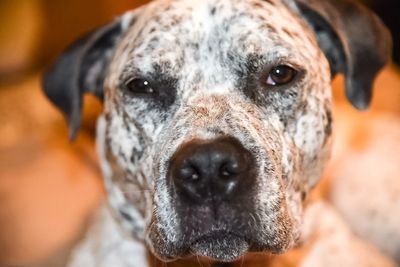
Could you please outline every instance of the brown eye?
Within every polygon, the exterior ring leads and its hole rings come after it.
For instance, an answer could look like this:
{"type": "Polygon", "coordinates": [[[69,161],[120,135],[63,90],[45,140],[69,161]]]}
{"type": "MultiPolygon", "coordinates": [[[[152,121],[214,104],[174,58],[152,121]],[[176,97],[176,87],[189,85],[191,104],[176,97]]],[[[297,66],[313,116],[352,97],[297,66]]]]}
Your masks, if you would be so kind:
{"type": "Polygon", "coordinates": [[[136,78],[138,79],[133,79],[129,81],[126,85],[126,90],[134,94],[151,94],[155,93],[155,91],[151,84],[148,80],[144,79],[136,78]]]}
{"type": "Polygon", "coordinates": [[[280,65],[273,68],[272,68],[268,75],[266,83],[270,86],[279,86],[287,84],[293,81],[297,74],[297,71],[291,67],[284,65],[280,65]]]}

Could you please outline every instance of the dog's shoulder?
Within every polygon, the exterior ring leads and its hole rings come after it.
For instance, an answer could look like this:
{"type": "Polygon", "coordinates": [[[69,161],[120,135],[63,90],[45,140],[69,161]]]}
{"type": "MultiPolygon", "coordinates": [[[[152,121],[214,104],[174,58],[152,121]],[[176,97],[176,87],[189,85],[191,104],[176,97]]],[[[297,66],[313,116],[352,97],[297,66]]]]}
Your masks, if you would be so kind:
{"type": "Polygon", "coordinates": [[[120,267],[129,266],[147,266],[146,249],[143,242],[139,242],[132,239],[127,239],[123,231],[113,217],[109,209],[106,205],[103,205],[94,216],[89,230],[78,245],[71,254],[67,267],[101,267],[116,266],[120,267]]]}

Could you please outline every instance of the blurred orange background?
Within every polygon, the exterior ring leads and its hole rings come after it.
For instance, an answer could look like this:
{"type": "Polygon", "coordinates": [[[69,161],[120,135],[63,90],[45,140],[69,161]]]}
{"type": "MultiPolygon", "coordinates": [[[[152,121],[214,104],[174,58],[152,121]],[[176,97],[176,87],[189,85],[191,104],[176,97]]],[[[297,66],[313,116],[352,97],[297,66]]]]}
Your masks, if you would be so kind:
{"type": "MultiPolygon", "coordinates": [[[[82,129],[75,143],[68,143],[66,126],[61,115],[47,100],[42,93],[40,83],[41,72],[64,48],[81,34],[112,19],[116,16],[148,1],[122,0],[67,0],[63,1],[45,0],[1,0],[0,5],[0,266],[61,266],[68,255],[68,251],[83,231],[88,216],[102,200],[103,191],[94,143],[95,120],[102,107],[94,97],[86,96],[82,129]]],[[[372,107],[367,113],[357,113],[344,99],[341,76],[334,81],[336,132],[334,157],[320,188],[321,195],[329,200],[332,180],[339,166],[343,170],[358,163],[363,166],[363,171],[351,170],[341,175],[362,176],[368,180],[368,167],[378,168],[388,161],[399,167],[389,174],[382,171],[383,175],[397,176],[400,185],[400,162],[398,158],[381,153],[379,139],[383,138],[388,142],[384,144],[399,153],[400,127],[400,75],[396,66],[390,64],[379,77],[372,107]],[[364,166],[365,157],[376,162],[375,166],[364,166]]]]}
{"type": "Polygon", "coordinates": [[[65,251],[76,238],[88,213],[96,207],[102,196],[101,177],[93,144],[95,119],[102,106],[97,100],[88,96],[86,100],[83,128],[78,140],[72,144],[68,142],[66,126],[61,115],[47,100],[42,93],[40,83],[42,69],[58,56],[68,44],[72,42],[81,34],[110,21],[123,12],[146,2],[138,0],[93,0],[89,1],[71,0],[65,1],[43,0],[1,0],[0,5],[0,266],[37,266],[59,266],[67,255],[65,251]]]}

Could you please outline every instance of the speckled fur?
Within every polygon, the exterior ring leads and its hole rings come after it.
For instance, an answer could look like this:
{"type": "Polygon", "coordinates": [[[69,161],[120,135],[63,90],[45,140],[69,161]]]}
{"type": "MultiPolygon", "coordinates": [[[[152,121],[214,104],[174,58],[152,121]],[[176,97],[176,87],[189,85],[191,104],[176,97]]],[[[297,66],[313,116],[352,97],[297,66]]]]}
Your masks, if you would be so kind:
{"type": "MultiPolygon", "coordinates": [[[[300,231],[304,198],[318,181],[329,154],[331,139],[331,90],[329,65],[310,29],[297,13],[293,1],[267,0],[200,0],[196,1],[174,0],[158,0],[131,12],[122,19],[126,25],[126,31],[117,48],[109,69],[105,85],[105,112],[99,123],[99,146],[111,209],[114,217],[133,240],[144,243],[155,255],[165,260],[171,260],[181,256],[180,243],[184,237],[183,230],[168,184],[167,173],[169,160],[179,146],[193,139],[202,139],[206,140],[228,135],[237,139],[255,156],[257,172],[253,211],[238,219],[258,233],[256,242],[259,247],[274,253],[282,253],[293,247],[301,240],[300,231]],[[159,100],[134,97],[122,89],[124,82],[137,76],[152,77],[167,85],[161,89],[167,98],[159,100]],[[292,86],[280,88],[264,88],[259,80],[268,68],[278,64],[289,64],[300,70],[300,77],[292,86]]],[[[221,255],[209,247],[199,248],[200,254],[228,261],[240,257],[248,248],[234,248],[236,242],[232,242],[221,255]]],[[[112,266],[129,266],[121,264],[112,266]]]]}

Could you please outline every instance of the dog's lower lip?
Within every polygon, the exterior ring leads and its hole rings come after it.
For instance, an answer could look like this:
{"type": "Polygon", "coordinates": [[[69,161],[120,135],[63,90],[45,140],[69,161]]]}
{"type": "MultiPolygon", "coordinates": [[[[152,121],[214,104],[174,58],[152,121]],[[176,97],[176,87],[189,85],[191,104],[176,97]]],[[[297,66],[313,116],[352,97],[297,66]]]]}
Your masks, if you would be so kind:
{"type": "Polygon", "coordinates": [[[197,239],[191,244],[190,248],[191,252],[197,255],[207,257],[218,261],[225,262],[235,261],[243,255],[249,250],[250,246],[246,239],[238,234],[226,231],[213,231],[203,235],[197,239]]]}
{"type": "Polygon", "coordinates": [[[211,231],[207,233],[201,235],[191,243],[193,244],[205,239],[219,239],[223,238],[232,237],[240,238],[244,239],[245,238],[235,233],[230,231],[220,230],[214,230],[216,231],[211,231]]]}

